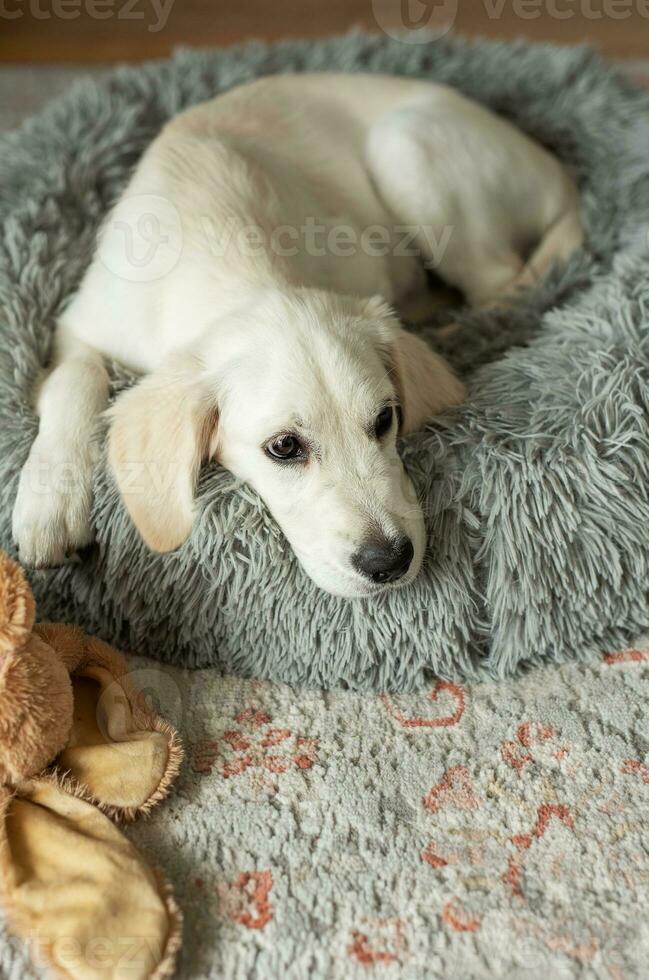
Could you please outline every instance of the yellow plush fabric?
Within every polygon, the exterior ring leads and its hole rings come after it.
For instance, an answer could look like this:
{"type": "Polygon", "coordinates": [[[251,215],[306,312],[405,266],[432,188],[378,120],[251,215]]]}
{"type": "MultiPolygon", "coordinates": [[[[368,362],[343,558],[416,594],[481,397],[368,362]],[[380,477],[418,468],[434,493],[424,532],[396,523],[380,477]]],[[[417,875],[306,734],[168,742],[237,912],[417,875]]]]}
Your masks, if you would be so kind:
{"type": "Polygon", "coordinates": [[[51,624],[35,626],[32,593],[20,567],[0,551],[0,898],[13,929],[31,945],[34,956],[45,962],[55,975],[70,980],[157,980],[172,973],[180,939],[180,915],[167,886],[110,819],[132,820],[164,798],[179,769],[183,754],[176,731],[152,712],[132,681],[123,655],[73,626],[51,624]]]}
{"type": "Polygon", "coordinates": [[[168,784],[178,771],[178,741],[175,732],[133,700],[133,692],[128,689],[128,677],[93,662],[79,669],[72,677],[75,705],[74,718],[68,741],[58,760],[61,769],[71,772],[94,799],[123,819],[131,819],[139,812],[147,809],[164,795],[168,784]]]}
{"type": "Polygon", "coordinates": [[[135,848],[97,807],[70,793],[54,779],[30,779],[17,788],[17,794],[8,801],[0,833],[4,886],[10,922],[33,943],[33,954],[49,963],[60,976],[84,980],[143,980],[164,975],[164,965],[177,941],[175,912],[168,896],[135,848]]]}

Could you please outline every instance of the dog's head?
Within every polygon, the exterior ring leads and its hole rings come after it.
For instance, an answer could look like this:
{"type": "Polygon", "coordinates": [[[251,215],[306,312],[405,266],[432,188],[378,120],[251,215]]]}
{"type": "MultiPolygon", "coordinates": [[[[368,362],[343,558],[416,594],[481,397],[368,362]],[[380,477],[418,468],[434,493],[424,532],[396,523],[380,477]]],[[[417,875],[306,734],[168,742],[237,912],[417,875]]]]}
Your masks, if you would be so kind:
{"type": "Polygon", "coordinates": [[[191,531],[195,483],[202,460],[215,459],[259,493],[285,534],[303,567],[320,587],[345,597],[362,596],[414,579],[420,567],[425,544],[422,510],[396,450],[397,435],[420,429],[429,416],[463,400],[463,387],[446,366],[420,339],[403,330],[381,299],[361,300],[313,290],[297,290],[289,295],[273,293],[214,327],[189,352],[179,353],[117,400],[112,410],[109,458],[128,511],[147,544],[155,551],[168,551],[180,545],[191,531]]]}

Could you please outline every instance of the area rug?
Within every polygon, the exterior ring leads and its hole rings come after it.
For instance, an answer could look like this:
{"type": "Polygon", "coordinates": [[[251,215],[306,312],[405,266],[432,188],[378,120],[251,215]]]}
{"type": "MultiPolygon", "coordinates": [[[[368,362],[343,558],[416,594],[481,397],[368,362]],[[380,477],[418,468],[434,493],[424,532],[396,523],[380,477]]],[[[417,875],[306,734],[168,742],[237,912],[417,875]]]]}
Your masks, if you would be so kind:
{"type": "MultiPolygon", "coordinates": [[[[403,455],[425,507],[429,537],[426,567],[413,586],[376,599],[350,602],[325,595],[304,575],[259,499],[217,467],[204,470],[200,484],[194,533],[178,553],[151,556],[130,524],[105,465],[98,467],[95,489],[96,546],[84,562],[32,577],[39,606],[50,618],[73,620],[116,644],[192,666],[214,664],[237,673],[299,684],[407,691],[423,686],[433,674],[455,679],[505,675],[530,664],[592,657],[602,648],[619,646],[649,626],[646,579],[649,572],[649,256],[649,96],[585,50],[446,39],[412,46],[387,38],[356,35],[326,41],[247,46],[209,53],[183,52],[169,62],[115,71],[99,82],[84,82],[1,142],[0,160],[0,546],[11,547],[10,518],[18,476],[37,428],[29,394],[48,353],[52,326],[87,265],[96,230],[146,144],[175,110],[268,72],[330,69],[398,72],[450,83],[501,112],[556,151],[577,175],[582,193],[589,248],[511,311],[462,314],[461,329],[443,350],[468,380],[468,404],[404,441],[403,455]]],[[[115,388],[132,381],[115,369],[115,388]]],[[[436,343],[433,326],[423,334],[436,343]]]]}
{"type": "MultiPolygon", "coordinates": [[[[175,794],[148,820],[127,830],[148,857],[165,868],[185,916],[184,952],[178,971],[179,980],[450,980],[538,980],[587,977],[605,980],[640,980],[648,975],[649,948],[649,641],[632,648],[603,654],[596,663],[539,669],[517,680],[478,684],[438,681],[417,695],[380,696],[347,692],[318,692],[218,676],[215,671],[186,672],[141,659],[134,670],[137,683],[183,733],[188,757],[175,794]]],[[[37,980],[23,949],[1,936],[0,973],[1,980],[37,980]]],[[[137,937],[123,936],[123,958],[137,956],[137,937]]]]}

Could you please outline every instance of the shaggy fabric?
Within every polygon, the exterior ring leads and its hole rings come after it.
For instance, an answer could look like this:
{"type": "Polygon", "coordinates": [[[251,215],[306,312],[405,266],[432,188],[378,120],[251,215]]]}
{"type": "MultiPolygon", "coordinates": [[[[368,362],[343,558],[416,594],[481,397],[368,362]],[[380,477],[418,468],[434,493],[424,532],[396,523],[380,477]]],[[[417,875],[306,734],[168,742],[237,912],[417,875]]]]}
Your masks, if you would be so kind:
{"type": "MultiPolygon", "coordinates": [[[[88,263],[97,227],[147,143],[175,111],[253,77],[268,72],[328,69],[402,72],[449,83],[492,106],[556,151],[575,170],[582,191],[589,249],[553,275],[513,311],[461,314],[461,331],[442,348],[470,383],[469,403],[403,443],[403,453],[425,507],[429,533],[429,561],[415,585],[380,599],[348,602],[321,593],[305,576],[257,496],[215,466],[201,474],[194,534],[176,554],[155,557],[146,550],[126,516],[104,464],[97,470],[94,516],[98,543],[83,563],[31,576],[40,610],[51,618],[68,619],[114,643],[191,666],[218,664],[234,672],[301,684],[407,690],[423,685],[431,673],[456,678],[506,674],[524,665],[591,657],[602,648],[618,646],[649,625],[647,594],[649,496],[648,340],[649,94],[636,90],[587,51],[446,39],[421,45],[355,35],[328,41],[247,46],[213,53],[181,52],[170,62],[116,71],[99,84],[86,82],[0,142],[0,545],[11,547],[10,518],[19,474],[37,427],[28,396],[40,368],[47,360],[52,327],[88,263]]],[[[115,388],[133,380],[114,370],[115,388]]],[[[433,327],[423,333],[435,343],[433,327]]]]}
{"type": "MultiPolygon", "coordinates": [[[[641,641],[636,649],[600,656],[598,662],[542,668],[517,679],[483,684],[438,682],[417,694],[381,696],[351,692],[301,691],[269,683],[219,677],[216,671],[187,671],[142,661],[134,679],[184,736],[188,756],[175,793],[149,819],[126,829],[147,858],[165,869],[184,914],[185,936],[178,980],[547,980],[640,980],[648,975],[649,925],[649,644],[641,641]]],[[[21,946],[0,938],[0,976],[5,980],[37,980],[21,946]]],[[[120,942],[126,964],[138,953],[137,937],[124,935],[120,942]]],[[[81,954],[102,956],[102,941],[81,954]]]]}

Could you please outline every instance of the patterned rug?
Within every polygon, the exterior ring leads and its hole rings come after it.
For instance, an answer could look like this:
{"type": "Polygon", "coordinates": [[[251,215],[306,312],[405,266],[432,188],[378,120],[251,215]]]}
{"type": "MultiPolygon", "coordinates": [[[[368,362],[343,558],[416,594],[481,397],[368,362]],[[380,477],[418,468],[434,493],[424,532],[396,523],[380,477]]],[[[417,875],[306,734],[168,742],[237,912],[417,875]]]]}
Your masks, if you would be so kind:
{"type": "MultiPolygon", "coordinates": [[[[151,818],[128,831],[151,860],[166,869],[185,915],[184,950],[178,976],[219,980],[351,980],[355,978],[528,978],[532,980],[583,977],[623,980],[646,977],[649,954],[649,640],[632,649],[604,655],[598,663],[539,669],[516,681],[462,686],[440,681],[419,695],[384,697],[342,692],[301,692],[273,684],[218,677],[214,671],[184,672],[141,659],[135,673],[139,684],[183,733],[188,757],[176,792],[151,818]]],[[[5,980],[31,980],[37,976],[15,944],[0,939],[0,976],[5,980]]],[[[124,957],[137,955],[137,937],[124,937],[124,957]]]]}

